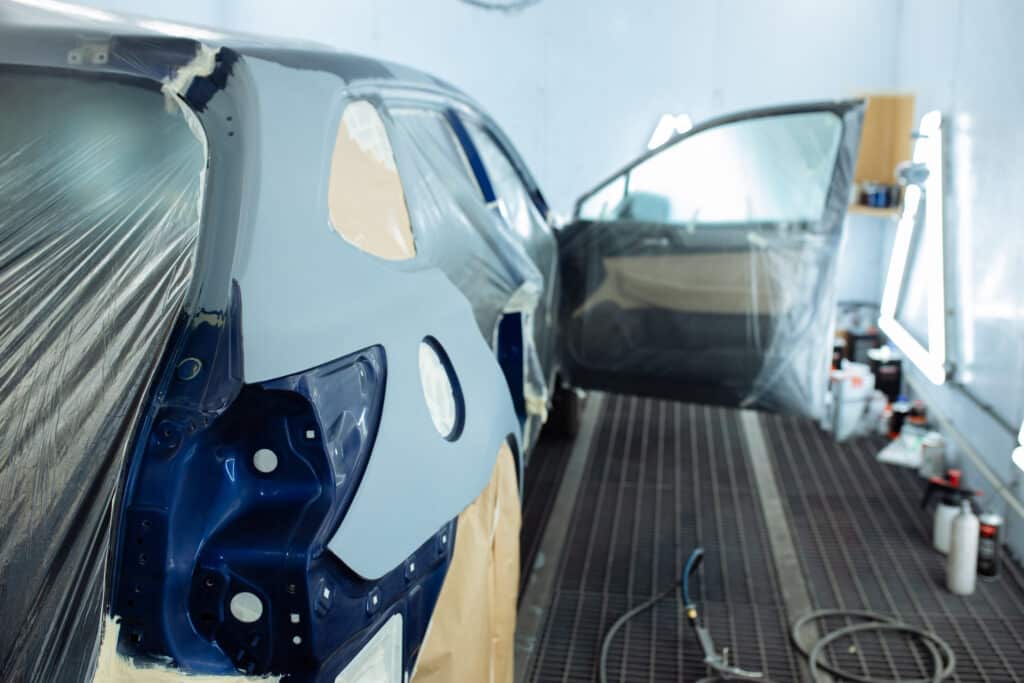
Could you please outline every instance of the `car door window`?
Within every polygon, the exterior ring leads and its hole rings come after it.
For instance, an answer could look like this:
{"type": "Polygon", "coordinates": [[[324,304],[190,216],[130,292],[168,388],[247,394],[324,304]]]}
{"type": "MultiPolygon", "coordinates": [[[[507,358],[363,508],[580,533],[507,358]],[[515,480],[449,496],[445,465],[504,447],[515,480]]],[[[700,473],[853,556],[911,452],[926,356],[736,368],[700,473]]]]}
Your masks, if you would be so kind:
{"type": "Polygon", "coordinates": [[[707,226],[745,224],[813,224],[821,216],[842,131],[841,119],[829,112],[808,112],[782,117],[745,119],[700,131],[643,160],[626,173],[598,189],[579,204],[580,218],[604,218],[707,226]]]}
{"type": "Polygon", "coordinates": [[[328,194],[329,215],[332,226],[341,237],[364,251],[388,260],[403,260],[415,257],[416,248],[404,192],[398,172],[390,140],[383,121],[374,105],[365,100],[355,100],[345,107],[337,133],[332,157],[328,194]]]}
{"type": "Polygon", "coordinates": [[[619,206],[626,195],[626,175],[624,174],[615,178],[601,187],[581,201],[577,213],[578,218],[586,220],[597,220],[610,217],[619,206]]]}

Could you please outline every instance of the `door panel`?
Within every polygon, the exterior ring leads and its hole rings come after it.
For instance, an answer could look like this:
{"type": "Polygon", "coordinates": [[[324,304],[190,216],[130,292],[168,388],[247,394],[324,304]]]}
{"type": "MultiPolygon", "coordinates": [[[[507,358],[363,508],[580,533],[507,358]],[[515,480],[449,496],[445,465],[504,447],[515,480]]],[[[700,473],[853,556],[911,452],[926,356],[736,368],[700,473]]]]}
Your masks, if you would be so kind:
{"type": "Polygon", "coordinates": [[[561,312],[563,361],[572,382],[578,386],[815,415],[825,386],[834,302],[834,268],[856,154],[862,108],[857,102],[766,110],[722,119],[680,136],[618,173],[577,203],[577,219],[558,234],[563,279],[561,312]]]}

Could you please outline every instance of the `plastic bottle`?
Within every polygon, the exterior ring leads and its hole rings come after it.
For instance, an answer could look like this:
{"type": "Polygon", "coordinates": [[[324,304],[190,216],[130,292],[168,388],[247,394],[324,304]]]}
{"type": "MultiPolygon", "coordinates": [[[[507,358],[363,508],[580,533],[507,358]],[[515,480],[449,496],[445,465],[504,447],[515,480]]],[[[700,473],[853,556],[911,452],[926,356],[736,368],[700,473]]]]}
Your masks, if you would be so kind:
{"type": "Polygon", "coordinates": [[[950,550],[953,522],[960,513],[959,499],[954,496],[944,496],[936,507],[933,523],[933,547],[938,551],[944,554],[948,554],[950,550]]]}
{"type": "Polygon", "coordinates": [[[964,596],[974,593],[976,582],[978,542],[980,524],[978,518],[972,511],[970,501],[965,500],[961,504],[961,512],[953,519],[950,548],[946,568],[946,581],[948,590],[954,594],[964,596]]]}
{"type": "Polygon", "coordinates": [[[944,554],[948,554],[950,547],[951,529],[954,518],[959,514],[962,501],[971,501],[976,492],[960,488],[961,472],[956,469],[948,469],[945,477],[932,477],[928,481],[921,507],[926,508],[933,497],[939,496],[939,501],[935,509],[933,525],[933,547],[938,551],[944,554]]]}

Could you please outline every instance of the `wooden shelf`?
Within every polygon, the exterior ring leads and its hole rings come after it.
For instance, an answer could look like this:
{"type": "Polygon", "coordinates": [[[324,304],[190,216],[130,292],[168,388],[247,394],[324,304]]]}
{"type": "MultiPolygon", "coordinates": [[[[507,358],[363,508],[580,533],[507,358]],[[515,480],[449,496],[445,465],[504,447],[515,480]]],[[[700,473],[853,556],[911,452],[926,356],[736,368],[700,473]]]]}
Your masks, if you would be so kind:
{"type": "Polygon", "coordinates": [[[901,207],[897,206],[884,208],[867,206],[858,204],[851,204],[848,208],[848,212],[863,215],[887,218],[896,219],[900,216],[901,207]]]}
{"type": "Polygon", "coordinates": [[[867,94],[859,152],[853,180],[858,184],[866,182],[893,185],[897,184],[895,169],[899,163],[912,158],[912,140],[915,100],[912,94],[880,94],[867,94]]]}

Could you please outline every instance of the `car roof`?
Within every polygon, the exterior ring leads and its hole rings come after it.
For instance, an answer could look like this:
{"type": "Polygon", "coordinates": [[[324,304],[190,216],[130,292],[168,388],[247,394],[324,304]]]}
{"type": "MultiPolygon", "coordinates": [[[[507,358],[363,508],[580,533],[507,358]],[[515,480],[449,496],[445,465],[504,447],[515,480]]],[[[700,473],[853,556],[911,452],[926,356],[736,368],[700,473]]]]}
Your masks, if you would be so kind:
{"type": "Polygon", "coordinates": [[[176,70],[193,59],[200,49],[220,50],[225,48],[239,55],[277,62],[286,67],[331,72],[349,84],[368,80],[385,87],[425,89],[474,105],[464,93],[449,83],[415,68],[387,61],[339,51],[328,45],[311,41],[255,35],[106,11],[53,0],[13,0],[0,3],[0,63],[75,69],[69,58],[71,51],[86,46],[109,46],[110,61],[108,65],[91,64],[93,71],[128,71],[160,82],[173,76],[176,70]],[[132,61],[130,65],[118,64],[122,61],[132,61]]]}

